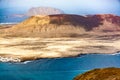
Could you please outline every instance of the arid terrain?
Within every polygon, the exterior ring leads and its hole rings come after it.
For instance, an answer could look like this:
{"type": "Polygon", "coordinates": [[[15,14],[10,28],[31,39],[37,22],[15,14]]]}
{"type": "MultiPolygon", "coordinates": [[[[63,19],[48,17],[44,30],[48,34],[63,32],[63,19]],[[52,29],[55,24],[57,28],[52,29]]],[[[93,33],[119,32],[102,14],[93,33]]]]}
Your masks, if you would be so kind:
{"type": "Polygon", "coordinates": [[[15,59],[22,61],[26,60],[30,60],[42,58],[47,58],[66,57],[70,57],[77,56],[81,54],[99,53],[110,54],[115,53],[120,51],[120,22],[120,17],[108,14],[104,15],[97,15],[85,17],[84,16],[72,15],[60,15],[40,16],[35,16],[31,17],[24,21],[16,25],[9,27],[5,27],[1,26],[0,31],[0,57],[4,57],[1,61],[5,61],[7,60],[5,59],[12,58],[6,61],[11,61],[13,60],[11,59],[15,59]]]}
{"type": "Polygon", "coordinates": [[[73,38],[28,38],[12,37],[8,38],[10,37],[5,38],[1,37],[0,40],[0,54],[1,58],[2,56],[7,58],[11,57],[15,58],[16,57],[22,60],[29,60],[41,58],[48,58],[65,57],[70,57],[77,56],[81,54],[98,53],[103,53],[110,54],[118,52],[120,49],[120,39],[116,37],[117,38],[113,38],[113,40],[109,37],[98,37],[92,36],[91,38],[87,37],[73,38]]]}

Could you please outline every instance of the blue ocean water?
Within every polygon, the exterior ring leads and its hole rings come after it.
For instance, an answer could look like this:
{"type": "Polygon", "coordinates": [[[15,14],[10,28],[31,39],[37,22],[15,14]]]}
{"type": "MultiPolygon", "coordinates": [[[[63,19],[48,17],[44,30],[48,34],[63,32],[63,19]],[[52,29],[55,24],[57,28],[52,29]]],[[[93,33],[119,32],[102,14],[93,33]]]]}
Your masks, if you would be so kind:
{"type": "Polygon", "coordinates": [[[33,61],[26,63],[0,63],[0,80],[73,80],[73,78],[77,75],[85,72],[92,69],[97,68],[114,67],[120,67],[120,54],[113,55],[97,54],[87,54],[89,55],[84,55],[79,57],[63,58],[47,59],[41,59],[33,61]]]}
{"type": "Polygon", "coordinates": [[[20,17],[22,18],[18,17],[10,17],[4,16],[0,16],[0,23],[18,23],[23,21],[29,17],[20,17]]]}
{"type": "Polygon", "coordinates": [[[14,8],[5,8],[1,9],[0,7],[0,23],[17,23],[21,22],[29,17],[15,17],[12,15],[19,14],[25,14],[27,12],[23,10],[22,12],[21,10],[14,8]]]}

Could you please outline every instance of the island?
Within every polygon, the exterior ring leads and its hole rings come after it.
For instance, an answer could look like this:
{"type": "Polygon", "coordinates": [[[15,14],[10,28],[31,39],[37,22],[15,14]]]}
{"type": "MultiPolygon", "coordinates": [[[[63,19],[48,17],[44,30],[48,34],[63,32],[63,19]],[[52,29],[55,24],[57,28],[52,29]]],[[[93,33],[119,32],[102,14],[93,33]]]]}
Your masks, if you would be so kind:
{"type": "Polygon", "coordinates": [[[54,15],[39,15],[33,16],[20,23],[12,25],[0,25],[0,57],[1,57],[0,61],[5,62],[13,61],[14,62],[19,62],[29,60],[34,60],[44,58],[52,58],[71,57],[76,57],[81,55],[82,54],[90,54],[94,53],[107,54],[112,54],[116,53],[120,51],[120,16],[118,16],[110,14],[103,14],[89,15],[83,16],[79,15],[67,14],[56,14],[54,15]]]}

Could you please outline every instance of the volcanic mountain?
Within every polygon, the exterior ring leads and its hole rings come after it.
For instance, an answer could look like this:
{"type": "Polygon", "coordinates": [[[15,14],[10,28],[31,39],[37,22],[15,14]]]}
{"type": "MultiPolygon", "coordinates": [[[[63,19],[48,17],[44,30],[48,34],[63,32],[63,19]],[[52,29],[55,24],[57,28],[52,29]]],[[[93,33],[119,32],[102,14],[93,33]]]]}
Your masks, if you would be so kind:
{"type": "Polygon", "coordinates": [[[76,80],[120,80],[120,68],[105,68],[103,69],[95,69],[91,71],[89,71],[81,75],[80,75],[73,79],[76,80]]]}
{"type": "Polygon", "coordinates": [[[38,15],[48,15],[59,14],[63,14],[65,13],[61,10],[56,8],[48,7],[33,7],[29,9],[26,13],[22,14],[12,14],[8,16],[5,17],[8,18],[25,18],[38,15]]]}
{"type": "Polygon", "coordinates": [[[61,14],[65,13],[61,10],[56,8],[48,7],[34,7],[30,9],[29,9],[27,13],[26,12],[26,16],[30,16],[41,15],[48,15],[57,14],[61,14]]]}
{"type": "Polygon", "coordinates": [[[110,14],[94,15],[81,16],[79,15],[63,14],[57,14],[55,15],[48,15],[42,16],[44,15],[39,15],[33,16],[22,22],[12,27],[5,30],[5,32],[9,34],[9,35],[16,36],[32,36],[49,37],[60,37],[73,36],[81,34],[88,32],[112,32],[116,31],[114,32],[120,31],[120,17],[118,16],[117,16],[110,14]]]}

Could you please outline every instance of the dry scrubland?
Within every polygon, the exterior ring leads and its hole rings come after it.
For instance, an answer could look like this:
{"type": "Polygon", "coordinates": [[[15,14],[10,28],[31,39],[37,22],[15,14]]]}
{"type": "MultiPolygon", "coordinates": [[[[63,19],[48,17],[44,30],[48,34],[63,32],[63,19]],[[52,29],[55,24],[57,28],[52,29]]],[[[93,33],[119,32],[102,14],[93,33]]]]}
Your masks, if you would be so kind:
{"type": "Polygon", "coordinates": [[[73,79],[76,80],[120,80],[120,68],[105,68],[103,69],[96,69],[92,70],[80,75],[73,79]]]}

